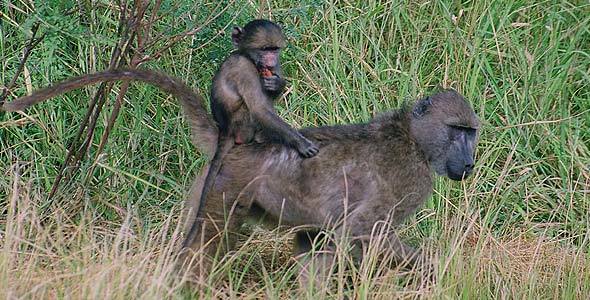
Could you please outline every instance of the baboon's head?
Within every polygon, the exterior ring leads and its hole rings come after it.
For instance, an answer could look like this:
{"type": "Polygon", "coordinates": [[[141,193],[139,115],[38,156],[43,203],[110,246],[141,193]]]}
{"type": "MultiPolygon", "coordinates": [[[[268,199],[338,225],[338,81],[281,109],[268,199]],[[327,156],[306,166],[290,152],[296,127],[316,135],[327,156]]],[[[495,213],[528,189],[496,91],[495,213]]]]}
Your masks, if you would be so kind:
{"type": "Polygon", "coordinates": [[[474,153],[479,133],[479,122],[475,113],[469,104],[460,94],[453,90],[446,90],[420,100],[412,107],[410,129],[412,136],[428,159],[435,172],[442,176],[446,176],[454,180],[461,180],[466,178],[472,173],[474,166],[474,153]]]}
{"type": "Polygon", "coordinates": [[[243,27],[234,27],[232,34],[232,41],[235,47],[250,58],[262,73],[263,77],[268,77],[273,74],[266,75],[266,73],[271,72],[279,66],[279,59],[280,51],[286,47],[286,39],[280,26],[273,22],[268,20],[257,19],[250,22],[243,27]]]}

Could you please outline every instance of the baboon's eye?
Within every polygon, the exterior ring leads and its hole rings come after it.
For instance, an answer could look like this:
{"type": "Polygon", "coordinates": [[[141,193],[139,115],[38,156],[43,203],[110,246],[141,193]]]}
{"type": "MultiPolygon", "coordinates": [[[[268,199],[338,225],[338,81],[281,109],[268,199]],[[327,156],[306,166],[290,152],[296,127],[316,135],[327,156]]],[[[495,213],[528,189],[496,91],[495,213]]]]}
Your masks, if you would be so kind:
{"type": "Polygon", "coordinates": [[[280,49],[279,47],[273,46],[269,46],[267,47],[263,47],[262,50],[265,51],[276,51],[280,49]]]}
{"type": "Polygon", "coordinates": [[[449,136],[451,140],[455,140],[461,136],[462,135],[464,135],[468,137],[474,137],[476,133],[476,129],[469,127],[462,126],[458,125],[448,125],[450,129],[449,132],[449,136]]]}

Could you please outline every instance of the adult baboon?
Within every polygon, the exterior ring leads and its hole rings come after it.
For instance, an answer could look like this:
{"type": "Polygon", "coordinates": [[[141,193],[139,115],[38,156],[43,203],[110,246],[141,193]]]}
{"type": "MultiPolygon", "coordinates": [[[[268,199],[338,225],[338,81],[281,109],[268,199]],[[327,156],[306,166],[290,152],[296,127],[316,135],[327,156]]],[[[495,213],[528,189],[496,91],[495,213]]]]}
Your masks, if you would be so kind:
{"type": "MultiPolygon", "coordinates": [[[[395,226],[415,211],[432,193],[433,172],[457,180],[462,180],[472,173],[474,165],[474,153],[478,135],[479,121],[469,104],[454,90],[446,90],[417,101],[414,105],[380,115],[368,123],[302,129],[301,133],[316,142],[323,150],[313,158],[304,159],[292,148],[283,144],[263,143],[244,144],[231,149],[223,160],[223,164],[203,207],[203,224],[197,230],[201,237],[193,240],[185,250],[203,250],[212,255],[221,242],[218,228],[228,232],[227,246],[232,247],[233,235],[245,218],[264,212],[269,220],[281,220],[283,225],[292,226],[305,225],[312,228],[311,232],[323,229],[328,223],[341,225],[336,230],[344,228],[343,216],[346,210],[346,227],[351,237],[361,245],[371,234],[371,230],[377,222],[391,220],[395,226]]],[[[35,103],[75,88],[100,81],[130,79],[152,83],[179,97],[192,128],[195,142],[207,147],[216,144],[216,128],[202,104],[202,98],[195,94],[179,80],[145,70],[119,70],[81,76],[4,105],[3,109],[9,111],[23,109],[35,103]]],[[[388,248],[397,260],[415,262],[418,257],[413,249],[402,243],[396,235],[390,233],[388,248]]],[[[304,245],[295,250],[299,253],[308,249],[306,231],[297,235],[304,245]]],[[[189,205],[195,206],[198,197],[188,197],[189,205]]]]}
{"type": "MultiPolygon", "coordinates": [[[[218,229],[223,229],[229,234],[227,247],[231,248],[234,241],[230,232],[235,232],[245,219],[260,211],[265,212],[265,219],[280,219],[282,225],[291,226],[305,225],[320,230],[328,224],[340,224],[336,231],[342,228],[344,212],[348,212],[346,218],[348,232],[360,245],[371,235],[371,231],[377,222],[391,220],[396,226],[417,209],[432,193],[433,172],[457,180],[462,180],[472,173],[474,165],[474,152],[477,140],[479,123],[476,115],[468,103],[454,90],[446,90],[420,100],[412,106],[407,106],[399,110],[382,114],[366,124],[346,125],[304,129],[300,132],[321,147],[322,151],[313,158],[303,159],[292,149],[279,144],[252,144],[235,147],[229,151],[202,210],[204,217],[199,239],[193,241],[188,247],[196,251],[206,246],[205,252],[212,255],[221,241],[218,229]]],[[[401,242],[395,234],[390,234],[388,245],[396,260],[415,263],[419,256],[414,250],[401,242]]],[[[306,251],[306,233],[297,235],[297,240],[303,241],[296,253],[306,251]]]]}

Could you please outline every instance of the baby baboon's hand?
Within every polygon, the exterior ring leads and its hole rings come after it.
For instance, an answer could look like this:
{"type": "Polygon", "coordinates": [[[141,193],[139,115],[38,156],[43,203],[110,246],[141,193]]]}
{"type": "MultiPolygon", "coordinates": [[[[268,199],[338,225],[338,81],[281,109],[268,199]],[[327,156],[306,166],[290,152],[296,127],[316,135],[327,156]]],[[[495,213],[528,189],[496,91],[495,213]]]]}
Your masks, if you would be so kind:
{"type": "Polygon", "coordinates": [[[275,92],[280,91],[285,87],[286,83],[284,79],[279,76],[275,74],[272,74],[274,75],[267,77],[265,76],[264,75],[262,79],[263,83],[263,88],[268,91],[275,92]]]}
{"type": "Polygon", "coordinates": [[[304,157],[306,158],[310,158],[314,156],[319,152],[319,148],[312,142],[306,138],[302,138],[298,146],[297,147],[298,152],[304,157]]]}

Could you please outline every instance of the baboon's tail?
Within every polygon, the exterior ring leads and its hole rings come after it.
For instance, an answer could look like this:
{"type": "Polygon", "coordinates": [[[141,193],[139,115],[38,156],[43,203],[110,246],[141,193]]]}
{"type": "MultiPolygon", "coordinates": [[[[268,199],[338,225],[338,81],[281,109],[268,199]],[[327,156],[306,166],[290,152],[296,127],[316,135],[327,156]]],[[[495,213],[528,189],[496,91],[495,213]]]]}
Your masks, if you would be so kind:
{"type": "Polygon", "coordinates": [[[118,69],[105,71],[93,74],[84,75],[70,79],[46,88],[36,91],[32,95],[19,98],[0,107],[0,111],[18,111],[23,110],[33,105],[72,90],[96,83],[103,82],[123,80],[136,80],[155,85],[178,98],[183,108],[185,116],[190,124],[193,137],[193,142],[208,155],[211,157],[216,151],[218,130],[216,125],[211,116],[205,108],[204,99],[181,80],[156,71],[141,69],[118,69]]]}

